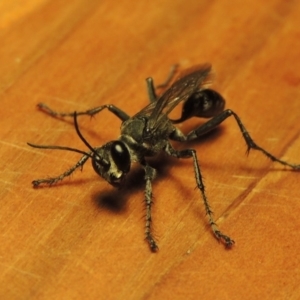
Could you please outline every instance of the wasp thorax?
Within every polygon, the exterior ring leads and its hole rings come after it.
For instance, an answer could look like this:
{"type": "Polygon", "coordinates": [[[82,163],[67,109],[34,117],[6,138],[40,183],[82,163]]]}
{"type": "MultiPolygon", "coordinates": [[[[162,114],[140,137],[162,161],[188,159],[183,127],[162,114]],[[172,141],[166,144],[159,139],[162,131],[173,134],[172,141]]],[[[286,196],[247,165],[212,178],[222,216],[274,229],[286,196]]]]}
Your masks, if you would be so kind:
{"type": "Polygon", "coordinates": [[[93,156],[92,163],[93,167],[97,174],[98,174],[111,184],[115,186],[120,184],[124,178],[126,174],[130,171],[130,167],[131,163],[129,151],[123,142],[119,141],[112,141],[97,149],[93,156]]]}

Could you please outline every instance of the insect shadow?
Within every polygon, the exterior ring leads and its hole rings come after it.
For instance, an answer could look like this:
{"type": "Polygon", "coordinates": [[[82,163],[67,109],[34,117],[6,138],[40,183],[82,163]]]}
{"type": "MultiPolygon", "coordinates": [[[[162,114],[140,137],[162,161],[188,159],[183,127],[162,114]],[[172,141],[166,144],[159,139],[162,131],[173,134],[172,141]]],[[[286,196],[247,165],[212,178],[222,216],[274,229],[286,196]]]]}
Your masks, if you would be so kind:
{"type": "MultiPolygon", "coordinates": [[[[200,138],[208,139],[207,134],[216,128],[229,117],[234,118],[247,145],[247,154],[252,149],[260,152],[271,160],[294,170],[300,170],[300,164],[291,164],[276,157],[255,143],[243,124],[239,116],[230,109],[225,109],[225,100],[219,93],[207,87],[211,81],[211,66],[208,63],[183,71],[181,76],[171,84],[172,75],[162,87],[166,90],[158,97],[151,77],[146,79],[147,86],[150,103],[133,116],[129,116],[126,112],[111,104],[107,104],[82,112],[61,113],[53,110],[44,104],[38,104],[39,108],[50,115],[56,117],[73,117],[76,133],[89,150],[88,152],[66,146],[38,145],[28,143],[29,146],[36,148],[72,151],[83,155],[79,161],[71,168],[58,176],[44,179],[37,179],[32,182],[33,186],[37,187],[44,184],[51,185],[60,181],[69,176],[77,169],[83,167],[87,160],[91,159],[94,171],[114,187],[119,188],[125,184],[125,178],[128,178],[132,163],[138,163],[143,169],[143,176],[138,175],[145,185],[144,199],[146,208],[145,225],[145,233],[150,249],[154,252],[158,250],[158,246],[152,234],[152,205],[153,201],[152,188],[152,182],[156,176],[158,166],[154,167],[150,162],[150,157],[157,157],[160,152],[177,159],[190,159],[193,164],[195,179],[202,198],[206,214],[214,236],[227,247],[231,247],[235,243],[232,239],[220,231],[214,219],[212,210],[207,198],[196,150],[192,148],[179,149],[174,147],[172,141],[180,143],[192,143],[200,138]],[[99,147],[92,147],[82,134],[78,124],[78,116],[84,115],[93,116],[100,113],[103,109],[107,109],[122,121],[119,137],[99,147]],[[184,122],[194,117],[209,119],[186,134],[184,134],[176,125],[184,122]],[[176,119],[172,119],[169,114],[182,102],[181,116],[176,119]]],[[[112,203],[112,208],[116,211],[124,207],[126,192],[120,198],[115,192],[103,194],[100,198],[102,204],[112,203]]],[[[126,190],[137,188],[129,185],[126,190]]],[[[98,201],[99,197],[97,195],[93,198],[98,201]]],[[[221,131],[214,131],[217,136],[221,131]]],[[[137,185],[142,182],[138,180],[137,185]]]]}
{"type": "MultiPolygon", "coordinates": [[[[120,213],[118,212],[124,211],[128,201],[133,194],[140,191],[145,185],[144,174],[144,170],[137,166],[131,170],[126,179],[121,186],[117,189],[108,189],[96,191],[92,196],[93,201],[99,208],[103,209],[103,208],[113,212],[120,213]]],[[[155,159],[151,159],[148,161],[151,165],[151,166],[157,170],[157,175],[156,180],[162,180],[169,176],[169,168],[175,164],[180,164],[180,161],[174,159],[167,156],[163,153],[160,153],[155,159]]]]}

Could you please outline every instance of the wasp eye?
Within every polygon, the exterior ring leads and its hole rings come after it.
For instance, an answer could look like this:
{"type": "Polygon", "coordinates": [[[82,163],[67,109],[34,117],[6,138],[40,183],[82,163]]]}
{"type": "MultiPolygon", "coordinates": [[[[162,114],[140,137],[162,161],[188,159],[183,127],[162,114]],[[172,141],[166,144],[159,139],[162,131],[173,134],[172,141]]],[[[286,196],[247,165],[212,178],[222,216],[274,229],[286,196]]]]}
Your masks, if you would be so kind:
{"type": "Polygon", "coordinates": [[[114,141],[111,147],[111,155],[118,169],[126,173],[129,172],[130,168],[130,155],[128,150],[124,144],[125,143],[118,141],[114,141]]]}

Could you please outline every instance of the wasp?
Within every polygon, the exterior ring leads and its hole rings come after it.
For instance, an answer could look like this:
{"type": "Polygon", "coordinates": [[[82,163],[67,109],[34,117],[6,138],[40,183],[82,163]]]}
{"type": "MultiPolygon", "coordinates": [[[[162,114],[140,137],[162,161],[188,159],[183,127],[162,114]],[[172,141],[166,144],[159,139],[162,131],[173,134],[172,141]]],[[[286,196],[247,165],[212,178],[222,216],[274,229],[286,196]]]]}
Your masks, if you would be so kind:
{"type": "Polygon", "coordinates": [[[57,177],[33,180],[32,184],[35,188],[42,184],[51,185],[69,176],[78,168],[82,168],[90,157],[94,171],[114,187],[120,187],[130,170],[132,163],[138,163],[144,168],[145,192],[144,197],[146,209],[145,223],[145,236],[152,252],[158,251],[158,246],[152,233],[152,217],[151,213],[152,203],[152,183],[157,171],[147,162],[147,158],[155,156],[161,152],[176,158],[192,159],[196,183],[201,195],[210,226],[215,237],[229,248],[234,244],[234,240],[220,231],[214,219],[212,210],[207,198],[196,151],[195,149],[176,150],[169,141],[187,142],[195,140],[215,128],[228,118],[232,116],[235,120],[247,145],[247,154],[251,149],[259,151],[273,161],[296,170],[300,170],[300,164],[291,164],[276,157],[262,148],[254,142],[237,114],[230,109],[225,109],[225,99],[216,91],[209,88],[212,72],[210,64],[204,64],[187,70],[182,73],[183,75],[176,80],[158,97],[152,77],[146,78],[147,90],[150,103],[132,117],[119,108],[111,104],[107,104],[82,112],[61,113],[53,110],[41,102],[38,107],[50,115],[57,117],[73,117],[76,133],[89,150],[85,151],[65,146],[38,145],[30,143],[28,145],[35,148],[50,149],[71,151],[83,154],[80,160],[71,168],[57,177]],[[99,113],[106,108],[122,121],[119,137],[100,147],[94,147],[89,144],[80,131],[77,118],[81,115],[93,116],[99,113]],[[175,124],[183,122],[193,117],[207,118],[207,121],[185,135],[175,124]],[[177,119],[170,119],[169,114],[182,102],[181,116],[177,119]]]}

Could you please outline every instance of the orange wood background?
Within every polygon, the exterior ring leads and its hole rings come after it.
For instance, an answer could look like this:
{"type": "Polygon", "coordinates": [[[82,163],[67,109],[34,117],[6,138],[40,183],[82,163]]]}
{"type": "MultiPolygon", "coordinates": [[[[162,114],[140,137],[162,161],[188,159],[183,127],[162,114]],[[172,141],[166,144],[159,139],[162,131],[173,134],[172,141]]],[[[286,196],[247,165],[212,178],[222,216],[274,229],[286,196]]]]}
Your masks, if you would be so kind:
{"type": "MultiPolygon", "coordinates": [[[[95,174],[90,164],[86,164],[82,173],[78,171],[70,178],[50,188],[32,189],[31,180],[59,174],[74,164],[81,157],[75,153],[32,149],[25,143],[64,145],[86,149],[75,133],[72,120],[57,120],[37,110],[36,103],[43,102],[62,111],[84,110],[106,103],[113,103],[132,115],[148,103],[144,79],[152,75],[157,83],[162,82],[172,64],[179,63],[183,68],[206,62],[212,63],[216,74],[216,87],[227,100],[227,107],[237,112],[257,143],[283,159],[300,164],[300,2],[279,0],[260,1],[246,0],[215,1],[203,0],[123,1],[117,4],[113,1],[79,0],[68,1],[56,0],[1,0],[0,5],[0,101],[1,105],[0,190],[0,299],[300,299],[300,193],[299,188],[300,174],[269,161],[259,153],[252,152],[247,159],[245,143],[234,120],[228,120],[214,133],[188,146],[197,150],[210,202],[221,230],[235,239],[236,244],[230,252],[214,239],[207,224],[201,197],[195,186],[192,162],[187,160],[178,161],[160,156],[153,164],[160,170],[154,186],[153,222],[160,249],[157,254],[152,254],[143,238],[144,227],[143,174],[137,167],[122,191],[115,190],[95,174]]],[[[106,110],[95,118],[83,117],[79,119],[81,130],[93,146],[100,145],[118,136],[120,122],[106,110]]],[[[184,132],[203,121],[193,120],[182,126],[184,132]]]]}

